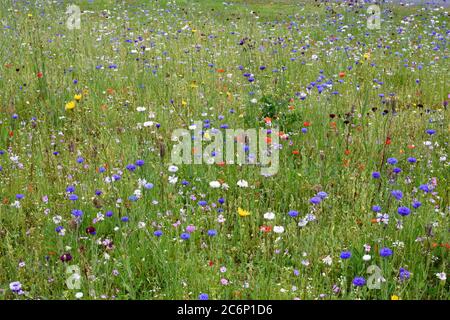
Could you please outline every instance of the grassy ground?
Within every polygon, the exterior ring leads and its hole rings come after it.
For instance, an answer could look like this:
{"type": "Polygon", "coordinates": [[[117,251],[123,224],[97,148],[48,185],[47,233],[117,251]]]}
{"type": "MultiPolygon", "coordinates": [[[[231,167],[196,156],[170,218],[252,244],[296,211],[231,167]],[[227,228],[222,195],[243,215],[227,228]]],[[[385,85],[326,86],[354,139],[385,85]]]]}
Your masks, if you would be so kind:
{"type": "Polygon", "coordinates": [[[448,77],[448,14],[442,9],[382,5],[381,30],[369,30],[366,26],[366,7],[277,1],[72,1],[81,7],[81,29],[69,30],[66,25],[68,2],[2,1],[0,8],[2,25],[0,41],[0,167],[0,299],[198,299],[203,292],[211,299],[449,299],[448,269],[449,227],[448,101],[450,92],[448,77]],[[272,127],[282,129],[279,172],[273,177],[263,177],[256,165],[178,165],[178,171],[170,172],[173,129],[188,127],[192,122],[209,120],[211,129],[226,124],[231,128],[269,128],[264,118],[270,117],[272,127]],[[67,286],[71,265],[79,276],[79,286],[67,286]],[[309,200],[322,190],[328,196],[315,206],[309,200]],[[389,220],[379,221],[373,207],[378,205],[389,220]],[[384,278],[379,289],[370,289],[374,278],[384,278]],[[402,217],[397,208],[408,207],[412,213],[402,217]],[[393,255],[381,257],[380,249],[390,248],[393,255]],[[366,283],[358,287],[354,277],[364,277],[366,283]],[[373,275],[366,269],[373,264],[380,269],[373,275]],[[249,182],[247,189],[237,186],[239,179],[249,182]],[[240,217],[238,208],[249,211],[251,215],[240,217]],[[210,188],[210,181],[219,181],[221,188],[210,188]],[[181,240],[181,233],[190,233],[190,240],[181,240]],[[275,214],[274,220],[265,219],[267,211],[275,214]],[[244,73],[251,73],[256,81],[250,82],[244,73]],[[398,164],[388,164],[388,158],[397,158],[398,164]],[[144,165],[126,168],[142,159],[144,165]],[[208,236],[208,230],[216,230],[216,236],[208,236]],[[373,172],[380,172],[379,180],[372,177],[373,172]]]}

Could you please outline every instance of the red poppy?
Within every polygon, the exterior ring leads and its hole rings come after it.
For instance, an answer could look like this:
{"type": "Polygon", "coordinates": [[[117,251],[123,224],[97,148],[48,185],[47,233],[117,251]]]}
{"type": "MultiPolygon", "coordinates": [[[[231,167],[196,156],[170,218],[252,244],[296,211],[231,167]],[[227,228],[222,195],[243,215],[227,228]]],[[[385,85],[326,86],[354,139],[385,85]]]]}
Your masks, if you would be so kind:
{"type": "Polygon", "coordinates": [[[344,78],[345,76],[345,72],[339,72],[339,76],[340,78],[344,78]]]}
{"type": "Polygon", "coordinates": [[[42,72],[38,72],[37,75],[38,78],[42,78],[43,77],[43,73],[42,72]]]}
{"type": "Polygon", "coordinates": [[[260,231],[265,232],[263,233],[267,233],[271,231],[273,229],[271,228],[273,227],[264,225],[260,227],[260,231]]]}
{"type": "Polygon", "coordinates": [[[312,124],[310,122],[306,121],[303,123],[304,127],[308,127],[312,124]]]}
{"type": "Polygon", "coordinates": [[[294,150],[293,149],[292,154],[297,155],[299,154],[299,150],[294,150]]]}
{"type": "Polygon", "coordinates": [[[391,138],[389,137],[387,137],[385,143],[386,145],[390,145],[391,143],[391,138]]]}

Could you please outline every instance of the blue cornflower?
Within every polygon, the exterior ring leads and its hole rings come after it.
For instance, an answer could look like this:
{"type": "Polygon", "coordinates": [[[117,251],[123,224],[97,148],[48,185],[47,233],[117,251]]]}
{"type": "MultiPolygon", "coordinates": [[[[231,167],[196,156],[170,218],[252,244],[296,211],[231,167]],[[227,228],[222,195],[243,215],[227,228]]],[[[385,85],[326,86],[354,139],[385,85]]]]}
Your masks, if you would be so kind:
{"type": "Polygon", "coordinates": [[[102,191],[97,189],[96,191],[95,189],[95,194],[98,196],[102,195],[103,192],[102,191]]]}
{"type": "Polygon", "coordinates": [[[391,193],[392,196],[398,200],[401,200],[403,196],[403,195],[402,191],[398,190],[393,190],[391,193]]]}
{"type": "Polygon", "coordinates": [[[24,194],[16,194],[16,199],[20,200],[24,198],[25,197],[24,194]]]}
{"type": "Polygon", "coordinates": [[[78,200],[78,196],[75,194],[70,194],[68,197],[69,200],[74,201],[78,200]]]}
{"type": "Polygon", "coordinates": [[[412,205],[414,209],[415,209],[419,208],[422,204],[420,201],[414,201],[412,205]]]}
{"type": "Polygon", "coordinates": [[[208,235],[208,236],[213,237],[217,235],[217,231],[215,229],[211,229],[207,231],[208,235]]]}
{"type": "Polygon", "coordinates": [[[352,282],[354,286],[362,287],[363,286],[366,284],[366,281],[364,277],[355,277],[352,282]]]}
{"type": "Polygon", "coordinates": [[[129,200],[133,202],[137,201],[138,199],[139,198],[135,195],[132,195],[128,197],[128,201],[129,200]]]}
{"type": "Polygon", "coordinates": [[[299,211],[292,210],[288,212],[289,216],[293,217],[297,217],[299,213],[297,212],[299,211]]]}
{"type": "Polygon", "coordinates": [[[126,167],[126,169],[130,171],[134,171],[136,170],[136,166],[133,164],[128,164],[126,167]]]}
{"type": "Polygon", "coordinates": [[[81,164],[82,163],[84,162],[84,158],[82,157],[78,157],[76,160],[76,162],[81,164]]]}
{"type": "Polygon", "coordinates": [[[124,222],[128,222],[129,221],[129,217],[127,216],[125,216],[121,218],[121,221],[124,222]]]}
{"type": "Polygon", "coordinates": [[[405,216],[409,215],[411,211],[410,210],[408,207],[402,207],[404,206],[398,208],[398,213],[403,216],[405,216]]]}
{"type": "Polygon", "coordinates": [[[153,234],[155,235],[153,236],[159,237],[163,235],[163,232],[160,230],[156,230],[153,234]]]}
{"type": "Polygon", "coordinates": [[[387,161],[388,164],[393,165],[399,162],[398,161],[396,158],[388,158],[387,161]]]}
{"type": "Polygon", "coordinates": [[[106,217],[112,217],[113,216],[113,212],[112,211],[108,211],[105,213],[106,217]]]}
{"type": "Polygon", "coordinates": [[[319,192],[318,192],[316,196],[322,199],[324,199],[328,197],[328,194],[326,192],[322,191],[321,191],[319,192]]]}
{"type": "Polygon", "coordinates": [[[430,192],[431,191],[428,185],[429,184],[423,184],[419,186],[419,189],[425,192],[426,193],[430,192]]]}
{"type": "Polygon", "coordinates": [[[208,294],[204,293],[201,293],[198,298],[200,299],[198,300],[208,300],[209,298],[208,294]]]}
{"type": "Polygon", "coordinates": [[[320,203],[321,202],[321,198],[316,196],[314,198],[313,196],[310,200],[310,204],[311,203],[315,205],[320,203]]]}
{"type": "Polygon", "coordinates": [[[303,133],[307,133],[308,129],[306,128],[302,128],[301,131],[303,133]]]}
{"type": "Polygon", "coordinates": [[[73,211],[72,209],[72,215],[76,217],[81,217],[83,215],[83,211],[78,209],[74,209],[73,211]]]}
{"type": "Polygon", "coordinates": [[[407,270],[403,268],[400,268],[399,271],[399,279],[402,281],[406,280],[410,278],[410,272],[407,270]]]}
{"type": "Polygon", "coordinates": [[[373,171],[372,176],[374,179],[378,179],[381,178],[381,174],[378,172],[374,172],[373,171]]]}
{"type": "Polygon", "coordinates": [[[151,189],[155,186],[151,183],[146,183],[144,186],[144,188],[149,189],[151,189]]]}
{"type": "Polygon", "coordinates": [[[136,165],[140,167],[141,166],[143,166],[145,162],[143,161],[145,160],[137,160],[135,163],[136,165]]]}
{"type": "Polygon", "coordinates": [[[99,170],[100,173],[102,173],[106,171],[106,168],[102,167],[100,167],[99,170]]]}
{"type": "Polygon", "coordinates": [[[393,170],[394,173],[397,174],[401,172],[403,170],[401,168],[395,167],[393,170]]]}
{"type": "Polygon", "coordinates": [[[188,233],[182,233],[180,236],[181,239],[184,240],[188,240],[190,238],[190,234],[188,233]]]}
{"type": "Polygon", "coordinates": [[[393,252],[390,248],[384,247],[386,248],[382,248],[379,253],[381,257],[388,257],[392,255],[393,253],[393,252]]]}
{"type": "Polygon", "coordinates": [[[380,212],[382,210],[380,206],[376,205],[372,206],[372,211],[376,212],[380,212]]]}
{"type": "Polygon", "coordinates": [[[203,200],[202,200],[198,202],[199,205],[203,207],[207,205],[207,201],[203,200]]]}
{"type": "Polygon", "coordinates": [[[426,132],[427,134],[432,135],[436,133],[436,130],[431,129],[427,129],[426,132]]]}
{"type": "Polygon", "coordinates": [[[351,256],[351,252],[349,251],[343,251],[342,253],[341,251],[340,258],[343,259],[349,259],[351,256]]]}
{"type": "Polygon", "coordinates": [[[224,204],[225,203],[225,199],[223,198],[219,198],[218,201],[220,204],[224,204]]]}
{"type": "Polygon", "coordinates": [[[413,157],[410,157],[406,160],[410,163],[416,163],[417,161],[417,159],[413,157]]]}

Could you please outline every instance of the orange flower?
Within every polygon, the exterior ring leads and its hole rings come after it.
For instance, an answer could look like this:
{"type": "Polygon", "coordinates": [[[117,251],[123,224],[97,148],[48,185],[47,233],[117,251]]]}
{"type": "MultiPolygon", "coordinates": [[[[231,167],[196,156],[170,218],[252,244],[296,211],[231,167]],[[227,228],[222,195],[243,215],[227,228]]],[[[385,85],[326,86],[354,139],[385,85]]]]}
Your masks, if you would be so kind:
{"type": "Polygon", "coordinates": [[[224,69],[220,68],[216,70],[218,73],[223,73],[226,71],[224,69]]]}
{"type": "Polygon", "coordinates": [[[345,155],[350,155],[350,153],[351,153],[349,149],[346,149],[344,152],[345,155]]]}
{"type": "Polygon", "coordinates": [[[299,154],[299,150],[294,150],[293,149],[292,154],[297,155],[299,154]]]}
{"type": "Polygon", "coordinates": [[[340,78],[344,78],[345,76],[345,72],[339,72],[339,76],[340,78]]]}

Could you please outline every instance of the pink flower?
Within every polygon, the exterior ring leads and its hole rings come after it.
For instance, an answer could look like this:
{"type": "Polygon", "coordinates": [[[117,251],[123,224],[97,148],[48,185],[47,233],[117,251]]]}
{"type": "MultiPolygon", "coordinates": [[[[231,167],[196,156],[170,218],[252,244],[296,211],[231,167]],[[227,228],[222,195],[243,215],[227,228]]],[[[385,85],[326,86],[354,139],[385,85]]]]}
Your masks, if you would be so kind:
{"type": "Polygon", "coordinates": [[[220,281],[222,285],[228,285],[228,280],[224,278],[223,277],[220,281]]]}

